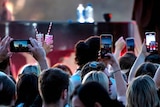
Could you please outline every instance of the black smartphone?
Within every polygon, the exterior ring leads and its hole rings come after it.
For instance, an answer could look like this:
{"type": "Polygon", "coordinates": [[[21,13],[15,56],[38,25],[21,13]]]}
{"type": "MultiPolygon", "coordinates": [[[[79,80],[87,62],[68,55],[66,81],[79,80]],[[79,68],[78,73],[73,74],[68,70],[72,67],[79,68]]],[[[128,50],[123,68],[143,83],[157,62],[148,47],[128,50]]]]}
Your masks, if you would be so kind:
{"type": "Polygon", "coordinates": [[[105,54],[110,53],[112,53],[112,46],[113,48],[112,44],[113,40],[113,35],[111,34],[101,34],[100,37],[100,50],[101,58],[104,58],[105,56],[105,54]]]}
{"type": "Polygon", "coordinates": [[[29,52],[28,44],[31,44],[29,40],[12,40],[10,43],[10,51],[13,52],[29,52]]]}
{"type": "Polygon", "coordinates": [[[127,37],[126,40],[126,47],[127,51],[131,51],[134,52],[135,45],[134,38],[132,37],[127,37]]]}
{"type": "Polygon", "coordinates": [[[158,48],[157,49],[156,40],[156,33],[154,32],[145,32],[146,39],[145,37],[146,40],[146,44],[147,52],[156,52],[158,48]]]}

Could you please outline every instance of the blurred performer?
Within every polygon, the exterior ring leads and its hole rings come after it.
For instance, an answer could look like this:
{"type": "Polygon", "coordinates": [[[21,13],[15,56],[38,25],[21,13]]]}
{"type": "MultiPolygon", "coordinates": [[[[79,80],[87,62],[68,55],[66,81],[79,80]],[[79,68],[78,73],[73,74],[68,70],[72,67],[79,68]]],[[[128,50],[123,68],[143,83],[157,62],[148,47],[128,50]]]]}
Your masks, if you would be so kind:
{"type": "MultiPolygon", "coordinates": [[[[157,36],[156,37],[157,40],[155,41],[160,41],[160,15],[159,11],[160,13],[160,0],[135,0],[134,3],[133,11],[132,16],[132,20],[135,20],[137,24],[138,28],[141,38],[142,42],[143,42],[145,36],[145,32],[152,31],[156,32],[157,36]]],[[[158,43],[158,48],[160,51],[160,43],[158,43]]]]}
{"type": "Polygon", "coordinates": [[[10,0],[3,0],[2,5],[1,3],[0,17],[0,21],[12,21],[14,19],[12,9],[12,4],[8,1],[10,0]]]}

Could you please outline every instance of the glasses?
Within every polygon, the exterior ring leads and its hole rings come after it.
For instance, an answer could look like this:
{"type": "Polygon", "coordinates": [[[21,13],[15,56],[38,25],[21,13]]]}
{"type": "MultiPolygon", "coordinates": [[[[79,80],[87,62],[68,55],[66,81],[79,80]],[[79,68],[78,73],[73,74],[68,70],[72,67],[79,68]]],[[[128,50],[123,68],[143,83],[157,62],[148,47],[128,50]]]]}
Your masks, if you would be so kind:
{"type": "Polygon", "coordinates": [[[99,62],[94,61],[90,63],[89,66],[89,67],[93,68],[97,68],[99,64],[99,62]]]}
{"type": "Polygon", "coordinates": [[[92,62],[89,62],[85,65],[82,67],[81,72],[81,78],[83,79],[84,76],[91,71],[104,71],[105,67],[105,64],[101,62],[94,61],[90,61],[92,62]]]}
{"type": "Polygon", "coordinates": [[[89,68],[99,70],[104,70],[105,68],[105,64],[101,62],[93,61],[89,63],[89,68]]]}

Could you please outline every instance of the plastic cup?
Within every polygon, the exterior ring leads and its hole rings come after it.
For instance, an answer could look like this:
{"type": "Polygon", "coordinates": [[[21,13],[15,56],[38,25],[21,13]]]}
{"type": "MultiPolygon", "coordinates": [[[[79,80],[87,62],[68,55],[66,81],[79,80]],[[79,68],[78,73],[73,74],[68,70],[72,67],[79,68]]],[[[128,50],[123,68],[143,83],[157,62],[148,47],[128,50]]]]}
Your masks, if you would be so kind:
{"type": "Polygon", "coordinates": [[[42,46],[44,39],[44,34],[40,33],[38,34],[36,34],[36,40],[37,40],[39,45],[42,46]]]}
{"type": "Polygon", "coordinates": [[[53,35],[45,34],[45,41],[47,45],[49,45],[53,43],[53,35]]]}

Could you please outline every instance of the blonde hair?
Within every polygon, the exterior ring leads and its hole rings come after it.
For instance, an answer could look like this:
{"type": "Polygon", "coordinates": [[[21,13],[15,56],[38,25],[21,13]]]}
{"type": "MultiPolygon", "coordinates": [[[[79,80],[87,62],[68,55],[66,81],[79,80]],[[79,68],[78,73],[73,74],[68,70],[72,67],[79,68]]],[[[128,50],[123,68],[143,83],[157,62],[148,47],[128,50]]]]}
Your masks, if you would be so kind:
{"type": "Polygon", "coordinates": [[[139,76],[137,77],[129,84],[126,95],[127,95],[127,107],[159,107],[160,105],[160,103],[156,88],[155,84],[151,77],[147,75],[142,75],[144,76],[139,76]]]}
{"type": "Polygon", "coordinates": [[[82,84],[87,83],[85,82],[95,81],[99,83],[108,91],[109,91],[109,80],[105,73],[101,71],[91,71],[85,75],[82,81],[82,84]]]}

